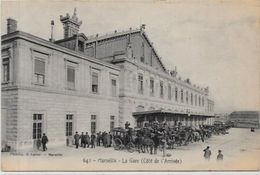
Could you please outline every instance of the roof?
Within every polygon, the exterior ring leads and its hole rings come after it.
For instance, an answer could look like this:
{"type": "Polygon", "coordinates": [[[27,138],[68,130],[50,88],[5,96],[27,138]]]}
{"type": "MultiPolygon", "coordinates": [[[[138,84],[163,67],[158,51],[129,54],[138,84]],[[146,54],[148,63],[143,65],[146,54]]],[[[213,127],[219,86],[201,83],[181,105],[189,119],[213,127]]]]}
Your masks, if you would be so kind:
{"type": "Polygon", "coordinates": [[[9,40],[18,39],[22,39],[48,48],[53,49],[66,54],[71,55],[84,60],[97,64],[102,65],[120,72],[120,68],[118,66],[99,60],[92,57],[86,56],[86,55],[81,53],[67,48],[51,42],[42,38],[36,36],[22,31],[16,31],[8,34],[6,34],[1,36],[2,41],[2,45],[3,47],[3,42],[5,42],[9,40]]]}
{"type": "Polygon", "coordinates": [[[140,33],[148,43],[154,52],[159,61],[160,64],[164,70],[165,72],[166,70],[166,69],[157,51],[154,47],[152,43],[148,37],[147,35],[142,28],[131,29],[131,27],[129,30],[117,31],[105,34],[100,36],[96,35],[88,36],[87,38],[89,39],[85,42],[88,43],[95,42],[105,40],[109,40],[114,38],[115,37],[123,36],[126,35],[131,34],[140,33]]]}
{"type": "Polygon", "coordinates": [[[230,114],[231,115],[259,115],[260,113],[260,111],[235,111],[230,114]]]}
{"type": "Polygon", "coordinates": [[[54,41],[55,44],[57,44],[68,41],[75,40],[76,37],[83,37],[86,41],[88,39],[85,35],[84,33],[78,33],[80,34],[76,34],[70,37],[61,39],[59,40],[54,41]]]}
{"type": "MultiPolygon", "coordinates": [[[[183,114],[187,115],[187,113],[186,112],[176,111],[171,111],[162,109],[160,110],[155,110],[145,111],[137,112],[133,112],[133,116],[136,117],[147,116],[151,115],[150,116],[162,114],[168,114],[166,115],[177,114],[183,114]]],[[[209,116],[211,115],[199,114],[190,114],[190,116],[209,116]]]]}

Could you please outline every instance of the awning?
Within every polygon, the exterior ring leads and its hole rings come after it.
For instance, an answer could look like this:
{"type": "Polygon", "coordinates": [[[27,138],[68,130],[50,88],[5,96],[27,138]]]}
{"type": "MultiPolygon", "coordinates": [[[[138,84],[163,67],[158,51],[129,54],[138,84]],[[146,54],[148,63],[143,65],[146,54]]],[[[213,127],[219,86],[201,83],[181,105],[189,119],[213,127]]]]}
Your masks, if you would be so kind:
{"type": "Polygon", "coordinates": [[[214,115],[207,114],[195,113],[189,113],[182,111],[171,111],[162,109],[160,110],[152,110],[148,111],[134,112],[132,113],[134,117],[139,118],[137,117],[150,116],[155,116],[162,115],[169,116],[173,115],[172,116],[177,114],[191,116],[197,116],[210,117],[214,117],[214,115]]]}

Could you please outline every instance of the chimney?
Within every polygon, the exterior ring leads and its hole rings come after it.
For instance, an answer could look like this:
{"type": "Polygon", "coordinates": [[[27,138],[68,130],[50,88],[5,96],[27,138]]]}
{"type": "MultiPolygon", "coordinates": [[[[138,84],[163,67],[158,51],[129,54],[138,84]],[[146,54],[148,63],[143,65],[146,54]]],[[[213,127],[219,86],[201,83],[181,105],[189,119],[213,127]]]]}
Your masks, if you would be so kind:
{"type": "Polygon", "coordinates": [[[8,18],[7,21],[7,34],[14,32],[17,30],[17,21],[11,18],[8,18]]]}
{"type": "Polygon", "coordinates": [[[49,41],[54,42],[55,41],[53,36],[54,30],[54,20],[51,20],[51,39],[50,37],[49,41]]]}

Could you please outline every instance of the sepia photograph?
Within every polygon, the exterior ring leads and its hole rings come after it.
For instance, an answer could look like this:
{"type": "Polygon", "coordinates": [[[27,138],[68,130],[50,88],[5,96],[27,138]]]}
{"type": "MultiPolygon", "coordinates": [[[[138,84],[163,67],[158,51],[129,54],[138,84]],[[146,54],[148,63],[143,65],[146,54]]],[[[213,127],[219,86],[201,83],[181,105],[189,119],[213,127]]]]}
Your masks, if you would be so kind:
{"type": "Polygon", "coordinates": [[[1,172],[151,172],[231,172],[260,172],[260,13],[260,0],[254,0],[139,0],[77,0],[45,1],[21,0],[1,1],[1,172]]]}

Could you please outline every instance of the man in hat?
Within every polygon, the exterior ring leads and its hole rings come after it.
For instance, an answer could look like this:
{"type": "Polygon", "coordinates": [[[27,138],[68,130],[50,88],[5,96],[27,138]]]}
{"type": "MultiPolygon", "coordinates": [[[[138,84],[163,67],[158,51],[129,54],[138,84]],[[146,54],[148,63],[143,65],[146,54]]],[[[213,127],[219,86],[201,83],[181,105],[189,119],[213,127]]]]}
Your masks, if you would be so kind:
{"type": "Polygon", "coordinates": [[[77,150],[79,145],[80,136],[77,131],[76,134],[74,136],[75,143],[76,147],[77,150]]]}
{"type": "Polygon", "coordinates": [[[217,161],[222,161],[223,159],[223,155],[221,150],[218,150],[217,161]]]}
{"type": "Polygon", "coordinates": [[[208,145],[207,148],[203,150],[204,152],[204,157],[206,160],[210,160],[211,153],[210,148],[208,145]]]}
{"type": "Polygon", "coordinates": [[[48,138],[45,134],[44,132],[42,138],[43,151],[46,151],[47,149],[46,145],[48,141],[48,138]]]}
{"type": "Polygon", "coordinates": [[[95,148],[95,145],[96,137],[95,133],[92,133],[90,137],[91,139],[91,148],[95,148]]]}
{"type": "Polygon", "coordinates": [[[84,138],[84,133],[82,132],[80,136],[81,143],[81,147],[85,146],[84,145],[84,141],[85,143],[84,138]]]}

